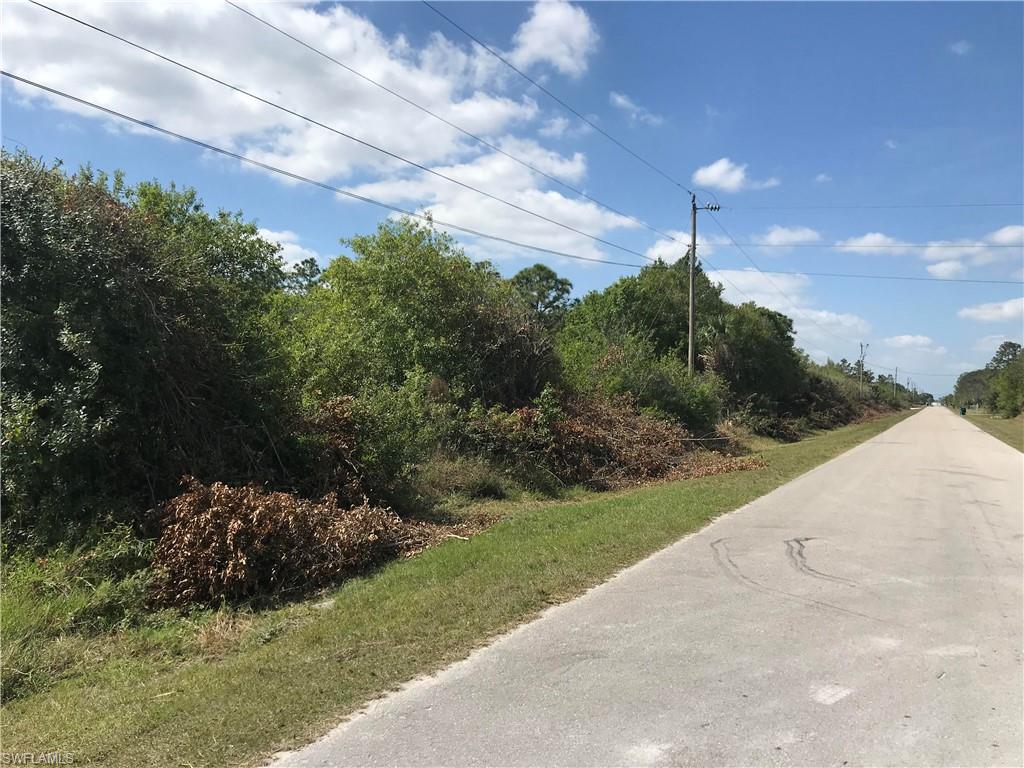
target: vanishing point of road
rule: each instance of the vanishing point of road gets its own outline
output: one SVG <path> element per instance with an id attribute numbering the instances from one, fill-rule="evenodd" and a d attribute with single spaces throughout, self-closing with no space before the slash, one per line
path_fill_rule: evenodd
<path id="1" fill-rule="evenodd" d="M 944 408 L 926 408 L 891 429 L 654 555 L 572 602 L 559 606 L 439 674 L 374 703 L 323 739 L 297 752 L 279 756 L 279 766 L 605 766 L 609 765 L 1022 766 L 1022 522 L 1024 506 L 1024 456 Z"/>

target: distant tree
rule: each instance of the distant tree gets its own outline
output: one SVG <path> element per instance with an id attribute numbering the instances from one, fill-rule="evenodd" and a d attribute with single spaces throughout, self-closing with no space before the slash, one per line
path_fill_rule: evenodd
<path id="1" fill-rule="evenodd" d="M 518 272 L 510 281 L 515 288 L 541 320 L 546 327 L 554 329 L 560 326 L 571 303 L 569 297 L 572 287 L 571 281 L 562 277 L 545 265 L 537 263 Z"/>
<path id="2" fill-rule="evenodd" d="M 999 347 L 991 360 L 986 366 L 987 369 L 998 371 L 1002 370 L 1016 360 L 1020 355 L 1022 350 L 1022 346 L 1016 342 L 1008 341 L 1004 341 Z"/>
<path id="3" fill-rule="evenodd" d="M 306 293 L 317 281 L 322 271 L 314 258 L 310 257 L 299 262 L 283 272 L 283 288 L 290 293 Z"/>
<path id="4" fill-rule="evenodd" d="M 962 374 L 957 380 L 953 393 L 955 402 L 961 405 L 980 405 L 985 401 L 989 388 L 989 384 L 995 373 L 992 369 L 981 369 Z"/>

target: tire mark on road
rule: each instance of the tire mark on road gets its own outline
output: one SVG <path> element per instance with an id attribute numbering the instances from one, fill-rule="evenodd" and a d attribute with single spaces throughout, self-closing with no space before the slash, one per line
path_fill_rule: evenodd
<path id="1" fill-rule="evenodd" d="M 887 625 L 904 626 L 897 622 L 886 620 L 819 600 L 795 594 L 763 584 L 743 574 L 729 553 L 726 544 L 726 538 L 720 538 L 710 543 L 716 561 L 726 576 L 735 582 L 759 592 L 774 595 L 792 601 L 866 619 Z"/>
<path id="2" fill-rule="evenodd" d="M 806 561 L 805 542 L 812 541 L 815 537 L 799 537 L 785 541 L 787 557 L 793 568 L 799 572 L 811 577 L 836 583 L 855 588 L 860 587 L 857 582 L 820 571 L 810 566 Z"/>

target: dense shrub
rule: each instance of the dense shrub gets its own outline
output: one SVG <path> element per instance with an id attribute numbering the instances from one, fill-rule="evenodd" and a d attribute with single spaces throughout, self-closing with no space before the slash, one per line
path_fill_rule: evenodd
<path id="1" fill-rule="evenodd" d="M 640 407 L 657 412 L 699 432 L 711 431 L 720 414 L 724 392 L 723 384 L 715 374 L 709 373 L 689 375 L 684 361 L 674 352 L 658 353 L 652 341 L 636 336 L 626 336 L 618 343 L 611 343 L 594 328 L 572 322 L 559 337 L 557 348 L 563 362 L 563 377 L 567 386 L 578 395 L 609 398 L 629 394 Z"/>
<path id="2" fill-rule="evenodd" d="M 1020 344 L 1009 341 L 1002 343 L 984 369 L 964 373 L 957 380 L 951 401 L 957 405 L 984 405 L 988 410 L 1001 416 L 1011 418 L 1024 411 L 1024 353 Z"/>
<path id="3" fill-rule="evenodd" d="M 166 604 L 212 603 L 274 592 L 302 591 L 319 586 L 383 560 L 396 553 L 401 533 L 401 521 L 392 511 L 367 504 L 348 509 L 339 508 L 335 494 L 329 494 L 318 501 L 303 500 L 292 494 L 268 492 L 256 486 L 232 487 L 219 483 L 204 485 L 192 478 L 185 478 L 186 491 L 164 505 L 165 524 L 156 548 L 154 564 L 158 579 L 154 594 L 158 602 Z"/>
<path id="4" fill-rule="evenodd" d="M 291 297 L 278 308 L 278 317 L 292 340 L 290 346 L 296 370 L 313 400 L 343 395 L 357 395 L 368 387 L 401 388 L 409 372 L 418 368 L 445 382 L 451 388 L 486 401 L 513 405 L 526 402 L 540 391 L 556 370 L 553 351 L 544 327 L 516 289 L 485 262 L 471 262 L 450 236 L 409 219 L 383 222 L 375 234 L 346 241 L 358 258 L 339 257 L 323 272 L 317 285 L 304 295 Z"/>
<path id="5" fill-rule="evenodd" d="M 273 340 L 261 319 L 283 276 L 276 246 L 259 238 L 256 227 L 231 214 L 207 215 L 193 192 L 144 183 L 132 188 L 87 171 L 71 177 L 22 155 L 2 157 L 2 343 L 4 352 L 3 443 L 3 502 L 7 531 L 57 538 L 66 526 L 87 526 L 100 514 L 126 520 L 172 494 L 178 477 L 185 473 L 231 480 L 282 477 L 288 456 L 289 387 Z"/>

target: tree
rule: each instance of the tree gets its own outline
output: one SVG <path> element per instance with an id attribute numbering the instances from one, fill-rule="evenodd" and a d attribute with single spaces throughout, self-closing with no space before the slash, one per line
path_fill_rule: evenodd
<path id="1" fill-rule="evenodd" d="M 1022 350 L 1022 346 L 1016 342 L 1008 341 L 1004 341 L 999 347 L 990 362 L 986 365 L 986 369 L 997 371 L 1002 370 L 1015 361 L 1020 355 Z"/>
<path id="2" fill-rule="evenodd" d="M 790 402 L 802 388 L 805 371 L 801 357 L 794 344 L 792 320 L 784 315 L 749 302 L 729 309 L 723 316 L 710 367 L 728 383 L 736 403 L 752 398 L 766 398 L 771 405 Z"/>
<path id="3" fill-rule="evenodd" d="M 311 400 L 321 400 L 386 387 L 401 388 L 411 370 L 418 369 L 438 378 L 454 390 L 490 403 L 521 405 L 537 395 L 554 374 L 554 358 L 550 338 L 517 292 L 489 263 L 470 261 L 451 236 L 408 218 L 383 222 L 374 234 L 345 240 L 357 258 L 343 256 L 333 260 L 310 290 L 289 303 L 285 317 L 296 373 Z"/>
<path id="4" fill-rule="evenodd" d="M 548 329 L 558 329 L 570 305 L 569 297 L 573 284 L 567 279 L 559 277 L 554 271 L 545 265 L 537 263 L 520 271 L 510 281 L 515 288 Z"/>
<path id="5" fill-rule="evenodd" d="M 91 525 L 100 514 L 128 520 L 174 493 L 183 474 L 233 481 L 282 478 L 291 401 L 275 338 L 265 332 L 262 317 L 282 279 L 278 246 L 259 237 L 256 227 L 233 213 L 208 214 L 194 191 L 148 183 L 132 187 L 85 169 L 73 177 L 25 156 L 2 155 L 2 249 L 4 384 L 2 423 L 4 461 L 3 498 L 5 523 L 46 535 L 76 524 Z"/>

